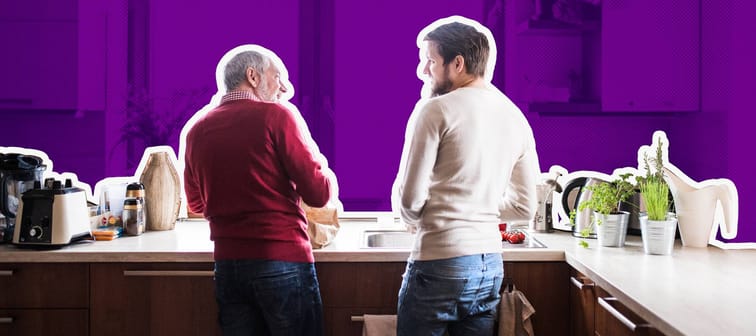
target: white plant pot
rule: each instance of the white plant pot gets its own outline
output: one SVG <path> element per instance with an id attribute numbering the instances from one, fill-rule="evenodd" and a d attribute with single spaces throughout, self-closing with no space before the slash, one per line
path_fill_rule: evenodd
<path id="1" fill-rule="evenodd" d="M 622 211 L 616 214 L 603 215 L 595 212 L 593 213 L 594 223 L 594 228 L 596 229 L 598 242 L 599 246 L 616 247 L 620 247 L 624 246 L 629 220 L 630 212 Z"/>
<path id="2" fill-rule="evenodd" d="M 665 255 L 670 255 L 672 252 L 674 244 L 677 225 L 677 218 L 674 213 L 667 213 L 667 220 L 659 221 L 648 220 L 648 216 L 641 216 L 640 219 L 642 238 L 644 251 L 646 254 Z"/>

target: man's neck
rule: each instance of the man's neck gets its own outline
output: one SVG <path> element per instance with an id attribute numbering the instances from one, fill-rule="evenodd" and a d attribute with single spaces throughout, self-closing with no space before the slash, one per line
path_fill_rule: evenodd
<path id="1" fill-rule="evenodd" d="M 486 83 L 484 79 L 482 77 L 474 76 L 467 76 L 464 78 L 460 79 L 459 84 L 455 85 L 454 89 L 463 88 L 463 87 L 476 88 L 482 88 L 486 87 Z"/>

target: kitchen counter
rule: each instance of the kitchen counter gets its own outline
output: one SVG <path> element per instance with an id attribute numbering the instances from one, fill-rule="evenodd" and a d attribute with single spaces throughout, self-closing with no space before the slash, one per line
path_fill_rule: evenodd
<path id="1" fill-rule="evenodd" d="M 715 247 L 701 248 L 682 248 L 678 243 L 671 256 L 647 255 L 643 253 L 640 237 L 629 236 L 624 248 L 599 247 L 596 240 L 588 240 L 591 248 L 581 248 L 568 232 L 533 234 L 548 248 L 514 249 L 503 249 L 504 261 L 564 261 L 590 278 L 640 316 L 668 335 L 743 335 L 756 333 L 756 320 L 752 315 L 753 299 L 756 295 L 756 266 L 756 250 L 723 250 Z M 46 251 L 22 249 L 6 244 L 0 245 L 0 263 L 98 262 L 212 262 L 213 245 L 209 238 L 209 228 L 205 221 L 192 220 L 177 223 L 176 229 L 169 231 L 149 231 L 140 236 L 119 238 L 112 241 L 82 242 L 59 249 Z M 341 219 L 342 228 L 332 244 L 314 252 L 316 262 L 388 262 L 405 261 L 410 253 L 405 249 L 361 249 L 362 232 L 367 229 L 401 229 L 392 220 L 366 221 L 367 214 Z"/>
<path id="2" fill-rule="evenodd" d="M 724 250 L 711 246 L 703 248 L 682 247 L 677 240 L 672 255 L 666 256 L 644 254 L 640 237 L 629 236 L 624 248 L 599 247 L 596 240 L 587 240 L 592 247 L 586 249 L 578 246 L 577 239 L 561 233 L 537 235 L 538 239 L 550 247 L 563 249 L 567 263 L 596 282 L 601 287 L 617 298 L 625 305 L 667 335 L 756 335 L 756 319 L 753 315 L 754 298 L 756 298 L 756 272 L 756 250 Z"/>

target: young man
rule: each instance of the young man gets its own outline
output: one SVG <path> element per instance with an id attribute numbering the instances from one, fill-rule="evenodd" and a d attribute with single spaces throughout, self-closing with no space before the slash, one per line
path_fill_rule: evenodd
<path id="1" fill-rule="evenodd" d="M 394 189 L 393 202 L 408 228 L 417 233 L 399 294 L 397 335 L 401 336 L 420 335 L 442 335 L 445 331 L 452 335 L 492 335 L 503 275 L 502 248 L 498 225 L 502 221 L 531 220 L 536 210 L 535 186 L 540 172 L 532 130 L 520 110 L 502 93 L 489 82 L 492 65 L 487 69 L 490 51 L 487 30 L 473 21 L 456 17 L 437 22 L 422 32 L 418 39 L 424 64 L 422 69 L 431 97 L 419 102 L 408 123 L 404 149 Z"/>
<path id="2" fill-rule="evenodd" d="M 300 202 L 316 207 L 324 206 L 331 196 L 330 172 L 319 160 L 317 151 L 309 142 L 309 136 L 296 113 L 276 102 L 287 92 L 285 74 L 275 55 L 262 48 L 252 48 L 234 54 L 223 68 L 223 81 L 227 91 L 217 106 L 199 118 L 186 136 L 184 179 L 188 204 L 191 211 L 203 214 L 210 224 L 211 238 L 214 242 L 216 297 L 218 303 L 220 327 L 225 335 L 322 335 L 322 305 L 314 265 L 314 259 L 307 232 L 306 218 Z"/>

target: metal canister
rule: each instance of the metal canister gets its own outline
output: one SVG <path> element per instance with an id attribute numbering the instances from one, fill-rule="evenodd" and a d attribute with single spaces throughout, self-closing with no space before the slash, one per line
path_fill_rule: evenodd
<path id="1" fill-rule="evenodd" d="M 144 207 L 145 188 L 143 184 L 138 182 L 134 182 L 127 185 L 125 198 L 134 198 L 140 200 L 142 204 Z"/>

